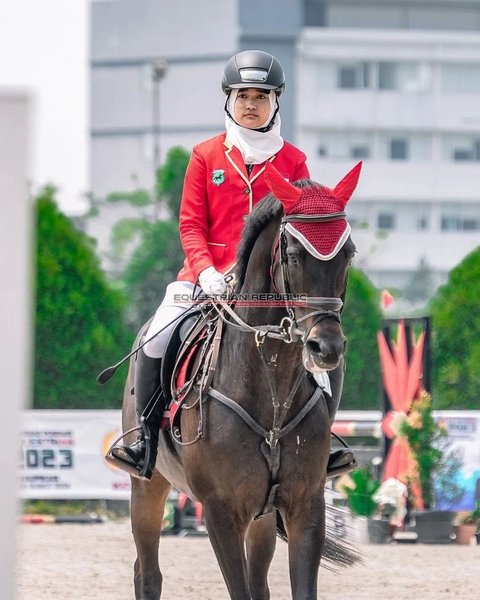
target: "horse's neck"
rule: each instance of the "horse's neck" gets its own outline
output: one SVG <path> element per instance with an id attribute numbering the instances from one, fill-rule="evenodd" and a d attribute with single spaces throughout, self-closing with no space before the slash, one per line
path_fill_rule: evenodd
<path id="1" fill-rule="evenodd" d="M 241 384 L 245 391 L 245 398 L 249 397 L 249 392 L 253 392 L 252 399 L 260 390 L 269 393 L 266 370 L 270 370 L 274 383 L 281 395 L 288 393 L 302 368 L 300 343 L 287 344 L 281 340 L 268 337 L 259 350 L 253 332 L 240 332 L 233 327 L 227 325 L 222 342 L 220 377 L 223 383 L 235 391 L 235 386 Z M 246 303 L 238 302 L 234 310 L 244 322 L 251 326 L 280 325 L 282 318 L 288 316 L 285 308 L 277 306 L 258 295 L 275 293 L 270 273 L 271 252 L 278 226 L 275 221 L 260 234 L 251 252 L 239 296 L 241 300 L 246 299 Z"/>
<path id="2" fill-rule="evenodd" d="M 246 385 L 256 389 L 264 389 L 266 393 L 270 391 L 266 369 L 270 372 L 271 379 L 282 397 L 292 388 L 302 367 L 300 344 L 287 344 L 282 340 L 270 337 L 266 338 L 260 349 L 257 344 L 254 332 L 240 332 L 236 329 L 227 325 L 222 342 L 222 372 L 225 366 L 231 372 L 233 364 L 234 375 L 240 375 Z M 286 317 L 287 313 L 284 307 L 277 307 L 260 298 L 243 307 L 240 301 L 234 311 L 246 323 L 251 326 L 274 325 L 280 325 L 282 318 Z M 262 278 L 258 272 L 255 277 L 247 278 L 239 293 L 241 299 L 257 298 L 262 294 L 275 293 L 268 274 Z"/>

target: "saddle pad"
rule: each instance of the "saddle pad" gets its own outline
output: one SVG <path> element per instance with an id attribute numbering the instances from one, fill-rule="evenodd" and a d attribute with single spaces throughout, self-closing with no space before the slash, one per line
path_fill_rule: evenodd
<path id="1" fill-rule="evenodd" d="M 201 345 L 200 343 L 195 343 L 185 357 L 175 377 L 175 389 L 178 390 L 187 382 L 189 373 L 190 373 L 193 362 Z M 169 406 L 168 417 L 162 420 L 162 429 L 167 429 L 174 424 L 176 414 L 184 399 L 184 395 L 179 395 L 176 400 L 173 400 Z"/>

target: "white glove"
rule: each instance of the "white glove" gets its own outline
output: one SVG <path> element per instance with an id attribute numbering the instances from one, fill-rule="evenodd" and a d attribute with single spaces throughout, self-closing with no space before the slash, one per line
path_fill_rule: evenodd
<path id="1" fill-rule="evenodd" d="M 211 266 L 204 270 L 199 274 L 199 279 L 200 285 L 204 293 L 209 296 L 216 296 L 224 294 L 226 291 L 226 284 L 223 275 L 216 270 L 213 266 Z"/>

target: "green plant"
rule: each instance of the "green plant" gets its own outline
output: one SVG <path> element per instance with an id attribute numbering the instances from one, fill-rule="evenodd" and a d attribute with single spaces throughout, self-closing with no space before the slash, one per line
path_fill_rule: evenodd
<path id="1" fill-rule="evenodd" d="M 129 331 L 125 323 L 126 298 L 108 280 L 100 265 L 92 240 L 76 228 L 74 222 L 63 214 L 57 206 L 54 187 L 47 187 L 40 191 L 34 203 L 35 217 L 35 249 L 34 347 L 35 353 L 32 367 L 33 379 L 33 408 L 40 409 L 118 408 L 123 394 L 123 380 L 118 377 L 100 390 L 95 380 L 97 373 L 124 353 L 131 345 L 133 333 Z"/>
<path id="2" fill-rule="evenodd" d="M 347 502 L 352 514 L 359 516 L 371 517 L 377 512 L 378 506 L 374 496 L 380 486 L 380 482 L 374 478 L 368 467 L 359 467 L 351 472 L 344 482 L 340 486 L 340 490 L 347 496 Z"/>
<path id="3" fill-rule="evenodd" d="M 459 514 L 459 524 L 475 525 L 478 531 L 480 531 L 480 500 L 477 500 L 475 508 L 473 511 L 466 511 Z"/>
<path id="4" fill-rule="evenodd" d="M 433 507 L 435 502 L 435 474 L 440 471 L 444 463 L 444 453 L 441 442 L 447 435 L 446 429 L 433 418 L 432 399 L 429 393 L 424 391 L 418 399 L 413 402 L 410 412 L 400 425 L 399 432 L 407 439 L 410 449 L 417 464 L 417 476 L 421 489 L 424 508 L 429 509 Z"/>
<path id="5" fill-rule="evenodd" d="M 432 340 L 432 369 L 433 381 L 436 397 L 436 407 L 440 409 L 480 409 L 480 396 L 478 392 L 480 384 L 480 371 L 478 367 L 480 359 L 480 245 L 449 272 L 447 283 L 439 288 L 429 307 L 432 320 L 434 334 Z"/>

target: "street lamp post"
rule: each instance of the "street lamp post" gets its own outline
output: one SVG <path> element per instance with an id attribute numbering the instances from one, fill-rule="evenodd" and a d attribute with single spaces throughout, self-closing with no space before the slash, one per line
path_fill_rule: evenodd
<path id="1" fill-rule="evenodd" d="M 154 210 L 154 218 L 158 219 L 159 199 L 157 189 L 157 171 L 160 165 L 160 82 L 165 76 L 168 70 L 168 64 L 165 59 L 159 58 L 154 61 L 151 66 L 152 85 L 152 123 L 153 145 L 153 188 Z"/>

